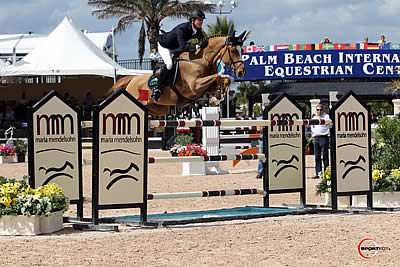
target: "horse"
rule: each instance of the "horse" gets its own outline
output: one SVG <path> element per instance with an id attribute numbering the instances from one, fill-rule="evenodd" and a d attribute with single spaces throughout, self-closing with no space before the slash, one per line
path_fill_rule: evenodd
<path id="1" fill-rule="evenodd" d="M 148 86 L 148 81 L 152 74 L 145 74 L 138 76 L 127 76 L 119 79 L 111 89 L 113 91 L 122 87 L 126 89 L 131 94 L 144 105 L 148 105 L 149 114 L 157 116 L 161 116 L 169 114 L 170 106 L 179 106 L 202 97 L 205 94 L 209 97 L 218 92 L 218 95 L 222 95 L 222 99 L 216 101 L 222 101 L 227 89 L 231 82 L 232 77 L 219 73 L 218 67 L 224 64 L 239 78 L 243 78 L 247 72 L 241 58 L 243 50 L 242 48 L 245 31 L 236 38 L 234 32 L 231 36 L 223 35 L 216 35 L 208 37 L 208 45 L 204 48 L 199 49 L 194 52 L 185 52 L 180 54 L 176 64 L 180 64 L 176 74 L 175 84 L 162 87 L 162 92 L 159 101 L 155 102 L 150 98 L 151 90 Z"/>

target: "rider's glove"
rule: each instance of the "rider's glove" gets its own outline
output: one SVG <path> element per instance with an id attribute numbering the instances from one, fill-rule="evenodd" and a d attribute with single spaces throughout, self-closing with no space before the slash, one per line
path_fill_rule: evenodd
<path id="1" fill-rule="evenodd" d="M 208 44 L 208 40 L 204 40 L 199 44 L 199 48 L 205 48 Z"/>

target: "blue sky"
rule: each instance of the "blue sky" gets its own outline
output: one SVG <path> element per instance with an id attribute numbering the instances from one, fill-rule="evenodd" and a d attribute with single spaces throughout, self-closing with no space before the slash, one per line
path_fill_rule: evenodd
<path id="1" fill-rule="evenodd" d="M 251 34 L 248 41 L 253 40 L 257 44 L 288 44 L 319 43 L 324 36 L 328 36 L 335 42 L 353 42 L 360 41 L 367 35 L 372 42 L 378 40 L 383 33 L 388 41 L 400 42 L 400 31 L 398 25 L 398 16 L 400 12 L 400 0 L 338 0 L 334 1 L 326 0 L 241 0 L 239 6 L 227 17 L 233 19 L 238 31 L 250 30 Z M 90 32 L 102 32 L 110 30 L 117 23 L 117 19 L 99 20 L 90 13 L 94 10 L 87 5 L 87 0 L 70 0 L 66 1 L 52 0 L 0 0 L 0 34 L 33 32 L 37 34 L 48 34 L 62 21 L 65 15 L 71 17 L 75 25 Z M 120 54 L 120 59 L 126 59 L 137 58 L 137 38 L 141 23 L 135 23 L 126 31 L 116 35 L 116 45 Z M 162 29 L 168 31 L 176 24 L 185 21 L 181 20 L 164 20 Z M 215 22 L 216 15 L 208 14 L 205 24 Z M 150 53 L 147 46 L 145 57 Z"/>

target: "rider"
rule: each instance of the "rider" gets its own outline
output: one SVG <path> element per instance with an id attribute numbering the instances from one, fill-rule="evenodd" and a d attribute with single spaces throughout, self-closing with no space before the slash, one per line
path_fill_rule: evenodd
<path id="1" fill-rule="evenodd" d="M 158 37 L 158 50 L 165 64 L 161 69 L 160 73 L 159 73 L 157 85 L 153 88 L 152 95 L 152 99 L 157 102 L 161 94 L 161 87 L 164 81 L 167 77 L 169 73 L 173 66 L 172 57 L 172 53 L 179 52 L 196 51 L 196 49 L 203 48 L 207 46 L 208 42 L 206 39 L 199 44 L 195 45 L 188 45 L 187 42 L 192 39 L 196 37 L 199 41 L 203 39 L 202 28 L 203 20 L 205 19 L 205 15 L 203 11 L 199 10 L 194 10 L 190 15 L 189 21 L 178 25 L 172 31 L 163 34 Z"/>

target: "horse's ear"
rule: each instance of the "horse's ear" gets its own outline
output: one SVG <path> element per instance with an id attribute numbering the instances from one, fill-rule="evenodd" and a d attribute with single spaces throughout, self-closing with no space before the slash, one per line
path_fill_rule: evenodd
<path id="1" fill-rule="evenodd" d="M 246 31 L 242 32 L 237 38 L 239 40 L 243 42 L 243 39 L 246 33 Z"/>
<path id="2" fill-rule="evenodd" d="M 236 31 L 233 31 L 231 35 L 227 38 L 227 42 L 230 43 L 234 43 L 236 39 L 235 34 Z"/>

